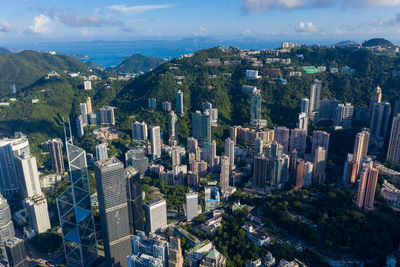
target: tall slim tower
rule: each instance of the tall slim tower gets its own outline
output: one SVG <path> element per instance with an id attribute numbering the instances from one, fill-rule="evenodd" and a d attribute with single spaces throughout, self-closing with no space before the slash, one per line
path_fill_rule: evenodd
<path id="1" fill-rule="evenodd" d="M 1 255 L 5 255 L 5 249 L 4 245 L 5 241 L 6 241 L 15 237 L 15 231 L 12 219 L 12 216 L 10 208 L 7 202 L 7 199 L 5 198 L 0 194 L 0 247 L 0 251 Z"/>
<path id="2" fill-rule="evenodd" d="M 161 157 L 161 146 L 160 127 L 158 126 L 151 126 L 150 129 L 151 150 L 153 160 Z"/>
<path id="3" fill-rule="evenodd" d="M 374 203 L 375 192 L 379 173 L 379 170 L 372 167 L 373 165 L 372 160 L 368 159 L 367 161 L 362 163 L 360 174 L 360 178 L 358 190 L 356 203 L 359 208 L 369 210 L 373 209 Z"/>
<path id="4" fill-rule="evenodd" d="M 173 112 L 175 111 L 170 111 L 170 112 L 168 116 L 169 120 L 168 129 L 169 137 L 171 138 L 175 138 L 176 140 L 177 134 L 177 128 L 178 122 L 177 115 Z"/>
<path id="5" fill-rule="evenodd" d="M 357 162 L 358 166 L 360 166 L 361 159 L 367 156 L 368 151 L 369 139 L 370 135 L 368 130 L 363 130 L 363 131 L 357 134 L 355 138 L 355 141 L 353 153 L 353 162 Z M 358 169 L 357 172 L 358 174 Z"/>
<path id="6" fill-rule="evenodd" d="M 381 103 L 382 95 L 382 89 L 378 86 L 372 91 L 371 95 L 369 107 L 369 115 L 371 119 L 372 110 L 375 103 Z"/>
<path id="7" fill-rule="evenodd" d="M 321 92 L 322 84 L 320 80 L 315 79 L 314 83 L 311 86 L 310 95 L 310 99 L 309 110 L 310 118 L 313 118 L 314 113 L 318 111 L 320 103 L 320 96 Z"/>
<path id="8" fill-rule="evenodd" d="M 275 141 L 280 144 L 284 147 L 284 153 L 286 153 L 287 154 L 289 150 L 289 130 L 288 128 L 279 126 L 274 128 L 274 141 Z"/>
<path id="9" fill-rule="evenodd" d="M 80 103 L 80 108 L 82 120 L 83 126 L 84 126 L 88 124 L 88 117 L 87 104 L 85 103 Z"/>
<path id="10" fill-rule="evenodd" d="M 170 238 L 169 257 L 168 266 L 171 267 L 183 267 L 183 259 L 181 246 L 180 241 L 181 240 L 177 237 L 171 236 Z"/>
<path id="11" fill-rule="evenodd" d="M 176 94 L 176 111 L 177 115 L 182 116 L 184 113 L 184 107 L 183 96 L 183 92 L 180 90 L 178 90 Z"/>
<path id="12" fill-rule="evenodd" d="M 100 221 L 106 261 L 113 266 L 127 266 L 126 257 L 131 254 L 128 202 L 126 190 L 126 177 L 123 163 L 115 158 L 111 158 L 101 161 L 96 161 L 94 167 L 95 171 L 96 185 L 99 203 Z"/>
<path id="13" fill-rule="evenodd" d="M 251 96 L 250 118 L 250 120 L 251 125 L 258 125 L 259 122 L 261 118 L 261 102 L 262 100 L 260 90 L 255 90 Z"/>
<path id="14" fill-rule="evenodd" d="M 98 145 L 97 145 L 95 149 L 96 149 L 96 157 L 97 161 L 100 161 L 108 159 L 107 145 L 106 143 L 102 143 Z"/>
<path id="15" fill-rule="evenodd" d="M 325 181 L 326 173 L 325 174 L 327 159 L 327 151 L 322 147 L 320 146 L 315 149 L 314 154 L 314 158 L 313 167 L 314 165 L 313 174 L 313 182 L 318 185 L 324 182 Z"/>
<path id="16" fill-rule="evenodd" d="M 91 97 L 87 97 L 86 101 L 87 113 L 90 114 L 92 113 L 92 106 Z"/>
<path id="17" fill-rule="evenodd" d="M 133 236 L 137 231 L 144 231 L 144 226 L 142 200 L 142 195 L 140 179 L 140 173 L 132 167 L 130 166 L 125 169 L 127 182 L 127 199 L 128 203 L 129 219 L 130 231 Z"/>
<path id="18" fill-rule="evenodd" d="M 318 146 L 323 147 L 326 151 L 328 153 L 329 144 L 330 134 L 324 131 L 319 131 L 319 130 L 313 132 L 312 141 L 312 151 L 313 153 Z"/>
<path id="19" fill-rule="evenodd" d="M 206 112 L 202 113 L 199 111 L 194 112 L 196 113 L 192 113 L 192 136 L 198 140 L 200 142 L 204 143 L 211 142 L 211 115 L 208 109 Z"/>
<path id="20" fill-rule="evenodd" d="M 297 129 L 291 129 L 290 142 L 290 148 L 289 152 L 291 152 L 295 150 L 300 154 L 302 155 L 305 154 L 306 146 L 307 134 L 306 130 L 304 130 L 300 128 L 295 128 Z"/>
<path id="21" fill-rule="evenodd" d="M 400 114 L 397 114 L 393 119 L 392 127 L 391 132 L 390 138 L 387 155 L 387 161 L 392 164 L 398 166 L 400 166 Z"/>
<path id="22" fill-rule="evenodd" d="M 371 114 L 370 129 L 371 138 L 373 138 L 377 140 L 384 140 L 386 136 L 387 129 L 389 124 L 389 119 L 391 110 L 391 106 L 390 103 L 384 102 L 380 103 L 377 103 L 373 104 L 372 110 Z"/>
<path id="23" fill-rule="evenodd" d="M 298 121 L 299 119 L 298 128 L 299 128 L 306 131 L 307 134 L 308 128 L 308 119 L 309 121 L 308 113 L 299 113 Z"/>
<path id="24" fill-rule="evenodd" d="M 187 221 L 191 221 L 193 218 L 197 217 L 198 213 L 198 193 L 196 192 L 192 192 L 194 193 L 186 193 L 185 197 L 186 201 L 186 215 Z"/>
<path id="25" fill-rule="evenodd" d="M 229 157 L 229 163 L 232 170 L 234 168 L 235 150 L 235 145 L 233 141 L 229 138 L 225 139 L 225 155 Z"/>
<path id="26" fill-rule="evenodd" d="M 60 174 L 63 174 L 65 170 L 64 167 L 64 162 L 62 148 L 63 144 L 61 140 L 61 139 L 56 138 L 51 140 L 48 145 L 51 158 L 53 171 Z"/>
<path id="27" fill-rule="evenodd" d="M 224 195 L 228 190 L 229 188 L 229 182 L 230 166 L 230 162 L 229 157 L 225 156 L 222 156 L 221 159 L 220 166 L 221 170 L 220 175 L 220 180 L 221 190 Z"/>
<path id="28" fill-rule="evenodd" d="M 308 114 L 309 112 L 309 106 L 310 102 L 308 98 L 303 98 L 301 101 L 301 109 L 300 113 L 304 113 Z"/>
<path id="29" fill-rule="evenodd" d="M 68 137 L 64 127 L 66 142 L 66 148 L 70 172 L 71 187 L 62 193 L 57 199 L 57 205 L 61 228 L 67 266 L 88 266 L 97 258 L 97 244 L 95 227 L 91 202 L 91 196 L 87 169 L 86 154 L 84 150 L 74 145 L 73 144 L 71 132 L 69 127 Z"/>

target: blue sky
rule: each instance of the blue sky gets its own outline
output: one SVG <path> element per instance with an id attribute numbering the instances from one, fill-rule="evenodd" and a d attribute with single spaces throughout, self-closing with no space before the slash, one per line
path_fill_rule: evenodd
<path id="1" fill-rule="evenodd" d="M 0 43 L 49 41 L 123 40 L 180 38 L 198 36 L 206 36 L 227 39 L 249 37 L 274 40 L 344 40 L 349 39 L 361 41 L 373 37 L 384 37 L 394 41 L 400 41 L 400 0 L 170 0 L 123 1 L 91 0 L 70 0 L 66 1 L 56 0 L 0 0 Z"/>

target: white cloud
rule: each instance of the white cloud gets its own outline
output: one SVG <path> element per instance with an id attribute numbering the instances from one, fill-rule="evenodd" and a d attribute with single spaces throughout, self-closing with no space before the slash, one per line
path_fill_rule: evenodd
<path id="1" fill-rule="evenodd" d="M 39 14 L 41 15 L 34 17 L 33 21 L 33 25 L 29 26 L 29 30 L 28 32 L 36 34 L 44 34 L 42 35 L 50 34 L 52 31 L 50 27 L 49 27 L 53 22 L 53 20 L 49 17 L 43 14 Z"/>
<path id="2" fill-rule="evenodd" d="M 123 5 L 113 5 L 103 8 L 107 11 L 122 13 L 137 14 L 152 10 L 159 9 L 170 8 L 174 6 L 175 5 L 170 4 L 156 5 L 150 5 L 130 6 L 126 6 L 122 4 Z"/>
<path id="3" fill-rule="evenodd" d="M 14 30 L 14 28 L 6 21 L 0 21 L 0 32 L 8 32 L 6 33 L 13 32 Z"/>
<path id="4" fill-rule="evenodd" d="M 245 36 L 250 36 L 254 35 L 251 31 L 247 29 L 248 30 L 246 30 L 242 33 L 244 37 Z"/>
<path id="5" fill-rule="evenodd" d="M 244 7 L 246 11 L 254 11 L 261 12 L 270 9 L 293 9 L 302 7 L 306 6 L 302 0 L 242 0 L 244 4 Z"/>
<path id="6" fill-rule="evenodd" d="M 376 19 L 371 20 L 369 23 L 369 25 L 374 26 L 395 26 L 400 25 L 400 12 L 396 14 L 395 17 L 387 17 Z"/>
<path id="7" fill-rule="evenodd" d="M 400 0 L 366 0 L 364 1 L 366 6 L 377 7 L 379 6 L 384 7 L 382 6 L 387 6 L 387 7 L 400 5 Z"/>
<path id="8" fill-rule="evenodd" d="M 318 30 L 316 26 L 311 22 L 301 22 L 295 27 L 296 32 L 307 33 L 318 32 Z"/>
<path id="9" fill-rule="evenodd" d="M 195 33 L 195 36 L 205 36 L 209 33 L 208 32 L 207 28 L 206 28 L 202 26 L 200 26 L 199 31 L 198 33 Z"/>

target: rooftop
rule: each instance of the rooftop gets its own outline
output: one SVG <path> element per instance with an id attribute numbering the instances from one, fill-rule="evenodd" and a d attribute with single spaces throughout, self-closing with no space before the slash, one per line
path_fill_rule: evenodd
<path id="1" fill-rule="evenodd" d="M 160 197 L 152 200 L 150 200 L 145 202 L 146 205 L 151 206 L 158 204 L 160 204 L 166 201 Z"/>

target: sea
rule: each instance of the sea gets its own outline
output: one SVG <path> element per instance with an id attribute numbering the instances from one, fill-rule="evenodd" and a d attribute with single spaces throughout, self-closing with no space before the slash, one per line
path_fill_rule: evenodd
<path id="1" fill-rule="evenodd" d="M 109 67 L 118 65 L 126 58 L 136 53 L 139 53 L 145 56 L 152 56 L 170 60 L 177 57 L 195 52 L 199 50 L 222 45 L 235 47 L 243 49 L 258 49 L 277 48 L 281 45 L 280 41 L 267 41 L 255 39 L 248 39 L 232 40 L 228 41 L 211 38 L 203 38 L 189 38 L 178 40 L 147 40 L 125 41 L 107 41 L 101 40 L 86 42 L 47 42 L 8 44 L 4 47 L 9 49 L 14 52 L 18 52 L 24 50 L 33 50 L 43 52 L 54 51 L 58 54 L 63 54 L 71 56 L 83 62 L 89 61 L 93 61 L 104 67 Z"/>

